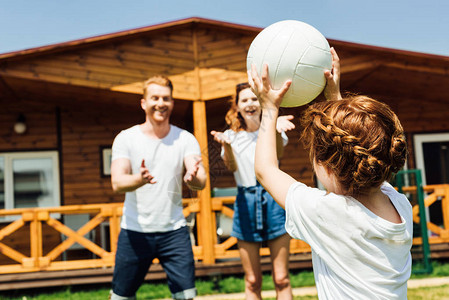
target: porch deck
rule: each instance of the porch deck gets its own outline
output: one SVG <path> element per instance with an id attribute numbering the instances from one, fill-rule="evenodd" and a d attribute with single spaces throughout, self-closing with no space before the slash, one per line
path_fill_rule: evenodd
<path id="1" fill-rule="evenodd" d="M 0 216 L 15 216 L 15 220 L 0 230 L 0 253 L 8 258 L 11 262 L 0 264 L 0 290 L 19 289 L 67 285 L 94 284 L 111 282 L 116 246 L 119 230 L 119 219 L 122 213 L 122 203 L 111 204 L 64 206 L 59 207 L 6 210 L 0 210 Z M 197 239 L 192 247 L 196 261 L 196 277 L 233 274 L 243 274 L 238 251 L 235 246 L 237 241 L 233 236 L 220 241 L 215 234 L 213 239 L 207 240 L 201 237 L 212 236 L 216 231 L 215 214 L 219 213 L 232 217 L 233 211 L 226 205 L 233 202 L 235 197 L 212 197 L 211 202 L 211 210 L 201 211 L 197 198 L 185 199 L 184 216 L 195 213 Z M 423 187 L 427 195 L 424 201 L 426 209 L 437 201 L 441 201 L 442 224 L 433 224 L 430 219 L 427 223 L 428 230 L 432 233 L 429 238 L 431 257 L 437 259 L 449 257 L 449 184 Z M 290 270 L 311 268 L 311 260 L 310 247 L 302 241 L 292 239 L 290 250 Z M 90 214 L 90 220 L 75 231 L 59 221 L 56 216 L 80 214 Z M 105 221 L 108 225 L 108 248 L 97 241 L 86 238 L 88 233 L 99 229 Z M 91 254 L 89 259 L 62 258 L 63 253 L 76 243 L 83 247 L 85 251 Z M 21 251 L 8 243 L 18 230 L 29 232 L 29 239 L 22 241 L 29 247 Z M 145 279 L 162 279 L 166 276 L 156 259 Z M 48 248 L 44 242 L 49 236 L 48 229 L 60 236 L 66 236 L 56 245 Z M 263 270 L 270 271 L 269 248 L 263 247 L 261 251 Z M 419 224 L 419 205 L 413 204 L 413 222 Z M 403 188 L 403 192 L 412 193 L 416 191 L 416 187 Z M 422 241 L 420 237 L 414 237 L 413 245 L 421 245 Z M 208 254 L 204 243 L 213 243 L 211 250 Z M 417 259 L 423 253 L 412 253 Z M 212 257 L 212 263 L 205 260 L 205 257 Z M 208 218 L 204 218 L 201 214 L 209 214 Z"/>
<path id="2" fill-rule="evenodd" d="M 19 289 L 24 289 L 61 286 L 80 285 L 112 283 L 113 267 L 104 267 L 105 268 L 71 270 L 53 271 L 42 271 L 26 273 L 0 275 L 0 291 Z M 212 265 L 203 264 L 202 262 L 196 262 L 196 278 L 226 275 L 243 275 L 243 269 L 239 259 L 231 259 L 233 260 L 219 261 Z M 290 259 L 290 269 L 308 269 L 312 267 L 311 258 L 310 253 L 292 255 Z M 153 280 L 162 280 L 167 277 L 160 264 L 153 264 L 145 278 L 146 281 Z M 262 257 L 262 271 L 268 271 L 271 269 L 270 259 L 267 257 Z"/>

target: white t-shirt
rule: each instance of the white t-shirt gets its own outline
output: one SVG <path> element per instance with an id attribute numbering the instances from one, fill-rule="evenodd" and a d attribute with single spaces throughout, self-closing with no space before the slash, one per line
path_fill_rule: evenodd
<path id="1" fill-rule="evenodd" d="M 237 165 L 237 171 L 233 173 L 237 186 L 248 187 L 256 185 L 256 177 L 254 167 L 255 155 L 255 151 L 258 134 L 259 131 L 249 132 L 243 130 L 238 132 L 228 129 L 223 134 L 231 141 L 231 145 Z M 288 136 L 282 131 L 283 146 L 287 145 L 288 141 Z M 220 155 L 224 156 L 224 149 Z"/>
<path id="2" fill-rule="evenodd" d="M 392 223 L 377 216 L 355 199 L 351 197 L 343 196 L 308 187 L 298 182 L 290 186 L 286 199 L 286 230 L 294 238 L 303 240 L 311 246 L 313 267 L 319 298 L 336 300 L 341 299 L 370 299 L 383 299 L 387 300 L 400 299 L 407 299 L 407 281 L 410 277 L 412 260 L 410 250 L 412 245 L 413 229 L 411 204 L 405 196 L 399 193 L 389 183 L 384 183 L 381 188 L 382 192 L 388 196 L 402 219 L 402 223 L 398 224 Z"/>
<path id="3" fill-rule="evenodd" d="M 139 124 L 122 131 L 116 136 L 112 148 L 112 160 L 123 158 L 130 160 L 133 174 L 140 173 L 140 167 L 143 158 L 150 173 L 157 182 L 153 184 L 147 184 L 131 192 L 126 192 L 123 214 L 121 224 L 122 228 L 140 232 L 164 232 L 174 230 L 186 225 L 182 204 L 182 186 L 184 167 L 184 158 L 190 155 L 200 155 L 200 147 L 195 137 L 190 133 L 171 124 L 169 133 L 163 139 L 152 139 L 142 132 Z"/>

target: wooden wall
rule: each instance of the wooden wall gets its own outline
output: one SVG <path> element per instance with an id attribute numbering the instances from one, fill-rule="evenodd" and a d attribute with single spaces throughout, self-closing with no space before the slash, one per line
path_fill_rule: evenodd
<path id="1" fill-rule="evenodd" d="M 63 177 L 64 205 L 96 203 L 101 203 L 118 201 L 119 195 L 112 195 L 111 190 L 110 177 L 103 177 L 101 174 L 101 157 L 100 152 L 102 146 L 111 147 L 114 137 L 123 129 L 129 128 L 138 117 L 131 114 L 122 114 L 114 113 L 110 110 L 92 110 L 88 108 L 84 108 L 83 110 L 71 111 L 65 109 L 61 111 L 62 127 L 62 145 Z M 142 115 L 139 120 L 142 121 Z"/>
<path id="2" fill-rule="evenodd" d="M 12 99 L 0 100 L 0 151 L 4 152 L 34 149 L 56 149 L 57 145 L 56 124 L 55 112 L 54 108 L 48 107 L 39 107 L 38 103 L 33 104 L 16 102 Z M 25 135 L 18 135 L 14 132 L 13 127 L 21 113 L 26 117 L 27 131 Z"/>
<path id="3" fill-rule="evenodd" d="M 26 103 L 19 101 L 11 99 L 0 99 L 0 107 L 3 107 L 0 111 L 0 152 L 9 152 L 39 150 L 57 150 L 57 139 L 55 109 L 54 107 L 43 107 L 38 103 Z M 29 246 L 29 226 L 25 226 L 17 231 L 11 236 L 5 237 L 2 242 L 11 247 L 29 255 L 30 251 Z M 59 236 L 54 234 L 48 226 L 44 226 L 43 231 L 46 242 L 44 251 L 49 251 L 56 245 L 59 240 Z M 22 135 L 17 135 L 13 130 L 13 126 L 20 114 L 24 114 L 26 118 L 27 130 L 26 134 Z M 14 263 L 11 259 L 1 254 L 0 257 L 0 264 Z M 2 223 L 1 227 L 5 226 L 9 223 Z"/>

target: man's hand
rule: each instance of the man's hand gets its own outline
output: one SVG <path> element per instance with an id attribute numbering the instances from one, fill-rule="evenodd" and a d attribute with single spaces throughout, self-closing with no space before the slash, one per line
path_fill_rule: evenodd
<path id="1" fill-rule="evenodd" d="M 147 168 L 146 168 L 144 159 L 143 158 L 140 169 L 140 173 L 142 181 L 142 182 L 147 183 L 153 184 L 157 182 L 156 181 L 153 176 L 152 176 Z"/>
<path id="2" fill-rule="evenodd" d="M 131 163 L 129 159 L 125 158 L 119 158 L 111 162 L 111 181 L 112 187 L 114 192 L 118 193 L 122 193 L 134 191 L 148 183 L 153 184 L 157 182 L 146 167 L 143 159 L 140 167 L 140 172 L 133 173 Z"/>
<path id="3" fill-rule="evenodd" d="M 206 174 L 204 168 L 202 164 L 202 160 L 200 156 L 193 155 L 186 158 L 185 160 L 186 172 L 183 179 L 189 188 L 193 190 L 200 190 L 205 187 L 206 179 Z"/>

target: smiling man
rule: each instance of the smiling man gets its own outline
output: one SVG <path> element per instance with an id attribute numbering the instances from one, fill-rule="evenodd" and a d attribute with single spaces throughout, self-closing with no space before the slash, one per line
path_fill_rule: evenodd
<path id="1" fill-rule="evenodd" d="M 141 106 L 146 116 L 145 122 L 134 126 L 119 133 L 115 139 L 112 148 L 111 180 L 113 191 L 126 194 L 117 249 L 111 295 L 110 299 L 135 299 L 135 295 L 143 280 L 154 258 L 158 258 L 167 275 L 167 281 L 174 299 L 192 299 L 196 294 L 194 282 L 194 262 L 189 233 L 182 210 L 182 180 L 193 190 L 199 190 L 205 188 L 206 174 L 201 162 L 199 143 L 192 134 L 169 123 L 174 104 L 172 97 L 173 85 L 167 77 L 155 76 L 145 81 Z"/>

